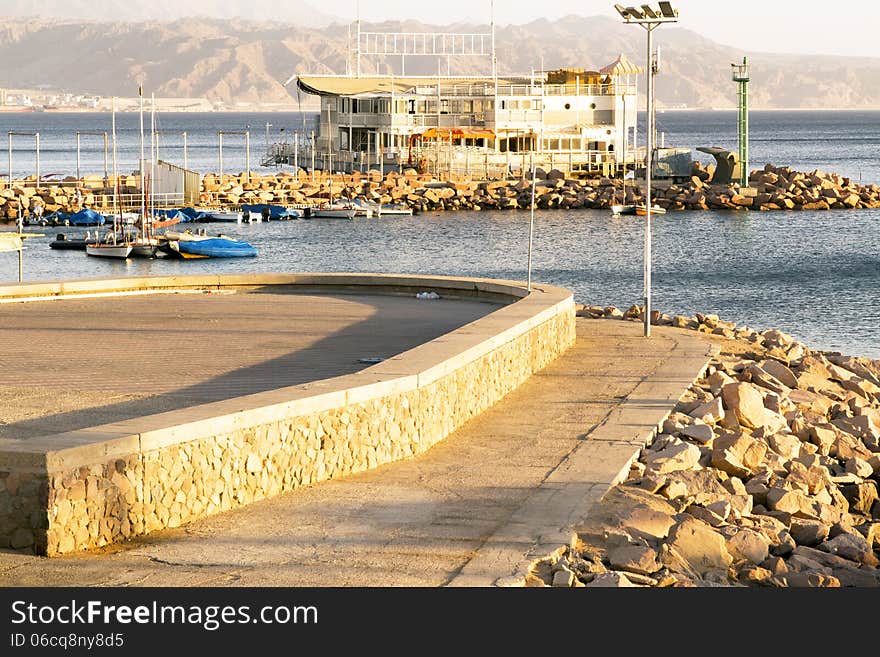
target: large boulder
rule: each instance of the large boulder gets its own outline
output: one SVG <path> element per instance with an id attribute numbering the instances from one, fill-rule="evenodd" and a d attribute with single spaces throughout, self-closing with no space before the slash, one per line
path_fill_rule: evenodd
<path id="1" fill-rule="evenodd" d="M 721 391 L 725 407 L 733 413 L 740 425 L 749 428 L 756 428 L 763 427 L 767 420 L 762 394 L 755 386 L 747 382 L 738 382 L 725 385 Z"/>
<path id="2" fill-rule="evenodd" d="M 670 551 L 674 557 L 683 559 L 691 569 L 702 575 L 718 570 L 726 571 L 733 561 L 733 557 L 729 553 L 724 536 L 707 524 L 692 517 L 686 517 L 671 530 L 669 543 Z"/>

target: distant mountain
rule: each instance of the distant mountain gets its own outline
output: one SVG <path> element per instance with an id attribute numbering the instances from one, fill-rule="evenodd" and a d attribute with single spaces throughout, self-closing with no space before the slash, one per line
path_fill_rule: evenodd
<path id="1" fill-rule="evenodd" d="M 0 19 L 0 88 L 41 88 L 106 96 L 132 96 L 138 81 L 158 97 L 205 97 L 215 102 L 314 103 L 313 97 L 299 96 L 295 85 L 282 86 L 293 73 L 345 73 L 350 62 L 348 25 L 337 23 L 321 27 L 309 27 L 307 12 L 294 22 L 281 23 L 271 13 L 252 12 L 257 20 L 188 18 L 162 22 L 88 22 L 58 18 Z M 694 108 L 735 107 L 737 86 L 731 79 L 731 64 L 747 56 L 752 66 L 751 108 L 880 108 L 880 58 L 786 55 L 748 52 L 714 42 L 683 28 L 667 26 L 654 32 L 654 43 L 661 48 L 661 72 L 657 79 L 656 95 L 658 108 L 690 107 Z M 500 74 L 564 67 L 598 69 L 623 52 L 635 63 L 644 66 L 645 32 L 610 18 L 572 16 L 555 21 L 539 20 L 524 25 L 500 27 L 496 36 Z M 440 28 L 409 21 L 365 26 L 370 31 L 478 32 L 489 30 L 485 25 L 456 25 Z M 435 59 L 407 58 L 406 73 L 436 74 L 438 65 Z M 453 70 L 465 74 L 488 73 L 488 66 L 463 58 L 452 62 Z M 362 61 L 363 72 L 400 70 L 399 56 L 384 62 Z M 304 7 L 304 3 L 271 3 L 275 6 Z M 251 0 L 250 7 L 262 7 L 262 0 Z M 81 1 L 83 5 L 118 4 Z M 206 4 L 190 1 L 191 9 Z M 640 89 L 644 90 L 644 75 L 639 78 Z"/>
<path id="2" fill-rule="evenodd" d="M 322 27 L 341 20 L 319 11 L 312 3 L 301 0 L 208 0 L 152 0 L 148 2 L 138 2 L 114 0 L 0 0 L 0 15 L 10 17 L 28 17 L 60 18 L 87 21 L 114 22 L 121 21 L 132 22 L 153 21 L 157 15 L 169 20 L 199 16 L 223 19 L 243 18 L 253 20 L 291 22 L 308 27 Z"/>

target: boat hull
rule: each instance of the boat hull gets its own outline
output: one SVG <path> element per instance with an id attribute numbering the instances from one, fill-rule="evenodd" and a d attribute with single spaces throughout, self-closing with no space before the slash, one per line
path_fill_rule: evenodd
<path id="1" fill-rule="evenodd" d="M 118 259 L 126 259 L 131 256 L 132 249 L 132 245 L 122 244 L 88 244 L 85 248 L 87 255 L 98 257 Z"/>

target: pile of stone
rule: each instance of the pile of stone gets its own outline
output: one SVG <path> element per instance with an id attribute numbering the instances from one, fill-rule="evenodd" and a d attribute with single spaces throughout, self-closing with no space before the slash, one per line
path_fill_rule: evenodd
<path id="1" fill-rule="evenodd" d="M 730 338 L 699 381 L 693 385 L 631 467 L 629 480 L 611 490 L 597 512 L 603 520 L 578 533 L 577 541 L 534 563 L 526 584 L 541 586 L 673 586 L 880 587 L 880 500 L 880 361 L 815 351 L 777 329 L 760 332 L 720 320 L 714 314 L 671 318 L 674 324 Z M 580 315 L 639 319 L 639 307 L 624 311 L 591 307 L 581 309 Z"/>
<path id="2" fill-rule="evenodd" d="M 315 206 L 329 199 L 355 199 L 383 204 L 403 204 L 417 212 L 532 209 L 532 182 L 523 178 L 489 181 L 475 181 L 462 177 L 444 180 L 406 168 L 402 173 L 393 172 L 383 175 L 378 171 L 333 176 L 331 182 L 324 173 L 282 172 L 270 175 L 249 174 L 207 174 L 202 179 L 198 205 L 234 210 L 244 204 L 275 204 L 287 206 Z M 880 185 L 857 185 L 851 179 L 818 171 L 804 173 L 767 164 L 763 169 L 752 172 L 749 187 L 742 188 L 737 184 L 712 184 L 712 170 L 695 165 L 691 179 L 678 185 L 657 180 L 652 190 L 653 203 L 668 210 L 811 210 L 880 208 Z M 609 178 L 587 180 L 568 178 L 559 170 L 544 171 L 537 169 L 533 207 L 540 209 L 609 209 L 616 204 L 644 204 L 644 192 L 638 185 Z M 87 207 L 103 213 L 113 209 L 113 185 L 99 176 L 91 176 L 79 181 L 66 179 L 64 185 L 34 187 L 20 184 L 0 190 L 0 218 L 16 220 L 22 203 L 26 211 L 30 210 L 36 197 L 41 198 L 46 214 L 59 210 L 70 212 Z M 120 176 L 119 193 L 134 199 L 138 193 L 136 176 Z M 77 187 L 85 195 L 80 206 L 74 206 L 73 195 Z"/>
<path id="3" fill-rule="evenodd" d="M 86 208 L 101 212 L 111 212 L 114 208 L 114 193 L 120 198 L 139 198 L 139 184 L 137 176 L 119 176 L 118 185 L 114 192 L 114 179 L 105 180 L 102 176 L 92 175 L 79 179 L 69 177 L 57 183 L 37 185 L 34 177 L 14 182 L 11 188 L 6 184 L 0 190 L 0 221 L 16 221 L 23 211 L 25 217 L 29 217 L 38 203 L 42 205 L 44 216 L 59 211 L 73 213 Z"/>

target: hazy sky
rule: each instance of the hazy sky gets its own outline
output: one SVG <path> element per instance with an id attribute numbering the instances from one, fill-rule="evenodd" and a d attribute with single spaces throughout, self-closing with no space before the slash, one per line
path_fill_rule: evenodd
<path id="1" fill-rule="evenodd" d="M 717 42 L 753 51 L 849 55 L 880 57 L 880 3 L 875 0 L 850 0 L 841 5 L 813 0 L 735 0 L 728 2 L 717 0 L 673 0 L 672 5 L 679 10 L 679 26 L 691 29 Z M 359 4 L 361 17 L 366 20 L 378 20 L 412 18 L 439 24 L 463 20 L 487 22 L 491 14 L 488 0 L 306 0 L 323 11 L 344 18 L 354 19 Z M 613 1 L 597 0 L 495 0 L 496 21 L 500 24 L 521 23 L 543 17 L 551 20 L 570 14 L 618 17 Z M 822 15 L 822 6 L 829 9 Z M 619 2 L 624 6 L 635 3 Z"/>

